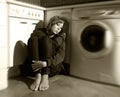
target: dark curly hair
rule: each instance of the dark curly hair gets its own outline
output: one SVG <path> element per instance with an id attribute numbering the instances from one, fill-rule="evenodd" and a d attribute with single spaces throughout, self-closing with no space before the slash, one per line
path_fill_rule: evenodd
<path id="1" fill-rule="evenodd" d="M 48 24 L 46 28 L 49 33 L 51 32 L 51 27 L 55 24 L 59 23 L 63 23 L 64 25 L 64 20 L 61 18 L 63 17 L 55 16 L 50 19 Z M 61 29 L 61 31 L 62 31 L 62 30 Z"/>

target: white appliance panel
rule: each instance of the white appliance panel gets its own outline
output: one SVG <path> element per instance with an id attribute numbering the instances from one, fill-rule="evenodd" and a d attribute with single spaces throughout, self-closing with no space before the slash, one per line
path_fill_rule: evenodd
<path id="1" fill-rule="evenodd" d="M 20 40 L 24 42 L 26 45 L 29 38 L 35 27 L 35 24 L 39 23 L 38 22 L 38 20 L 32 20 L 24 19 L 18 18 L 20 19 L 16 18 L 12 18 L 12 16 L 9 20 L 9 24 L 10 22 L 9 27 L 9 44 L 10 50 L 9 48 L 10 57 L 9 55 L 10 61 L 10 66 L 16 65 L 12 62 L 15 62 L 12 60 L 14 60 L 12 56 L 14 56 L 14 50 L 16 42 Z"/>
<path id="2" fill-rule="evenodd" d="M 74 76 L 87 79 L 90 80 L 112 84 L 120 85 L 120 64 L 119 66 L 120 60 L 119 62 L 120 53 L 119 48 L 120 50 L 120 42 L 119 31 L 120 19 L 108 19 L 98 20 L 100 19 L 92 20 L 88 20 L 90 19 L 86 20 L 72 21 L 72 25 L 71 40 L 71 56 L 70 65 L 71 65 L 70 69 L 70 73 L 73 77 Z M 94 21 L 101 22 L 108 26 L 109 30 L 111 30 L 114 39 L 113 40 L 113 45 L 111 51 L 107 54 L 101 57 L 91 58 L 93 57 L 89 58 L 84 55 L 82 50 L 81 49 L 80 41 L 81 29 L 89 22 L 90 22 L 92 26 L 92 24 Z M 92 53 L 91 54 L 92 56 Z"/>

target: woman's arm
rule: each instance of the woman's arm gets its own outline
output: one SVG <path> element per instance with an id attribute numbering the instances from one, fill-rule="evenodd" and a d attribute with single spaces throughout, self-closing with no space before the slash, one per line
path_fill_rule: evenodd
<path id="1" fill-rule="evenodd" d="M 32 57 L 33 62 L 34 61 L 38 61 L 39 59 L 39 41 L 43 36 L 44 38 L 45 34 L 42 30 L 42 29 L 38 30 L 34 30 L 30 37 L 28 41 L 29 51 L 30 49 L 29 53 L 31 53 Z"/>
<path id="2" fill-rule="evenodd" d="M 58 35 L 57 34 L 57 38 L 56 36 L 54 40 L 56 47 L 57 47 L 61 45 L 62 43 L 63 42 L 64 42 L 66 37 L 66 33 L 62 33 Z"/>
<path id="3" fill-rule="evenodd" d="M 59 46 L 56 52 L 56 54 L 47 60 L 47 64 L 48 66 L 55 65 L 62 63 L 64 61 L 65 53 L 65 39 L 66 35 L 65 34 L 61 34 L 64 36 L 56 38 L 56 42 L 57 41 Z M 59 43 L 60 42 L 62 43 Z"/>

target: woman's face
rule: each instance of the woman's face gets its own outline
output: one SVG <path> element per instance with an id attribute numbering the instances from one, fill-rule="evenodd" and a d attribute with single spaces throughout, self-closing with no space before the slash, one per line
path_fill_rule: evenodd
<path id="1" fill-rule="evenodd" d="M 51 28 L 51 30 L 54 34 L 58 34 L 62 29 L 64 24 L 62 23 L 58 23 L 54 24 Z"/>

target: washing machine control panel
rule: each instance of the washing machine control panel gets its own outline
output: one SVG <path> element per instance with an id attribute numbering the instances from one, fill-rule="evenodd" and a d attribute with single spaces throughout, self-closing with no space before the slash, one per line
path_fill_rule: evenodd
<path id="1" fill-rule="evenodd" d="M 95 19 L 100 18 L 98 19 L 103 18 L 120 18 L 120 9 L 114 8 L 108 8 L 94 9 L 96 8 L 87 10 L 85 9 L 76 8 L 74 10 L 73 8 L 72 17 L 73 20 L 88 19 Z"/>

